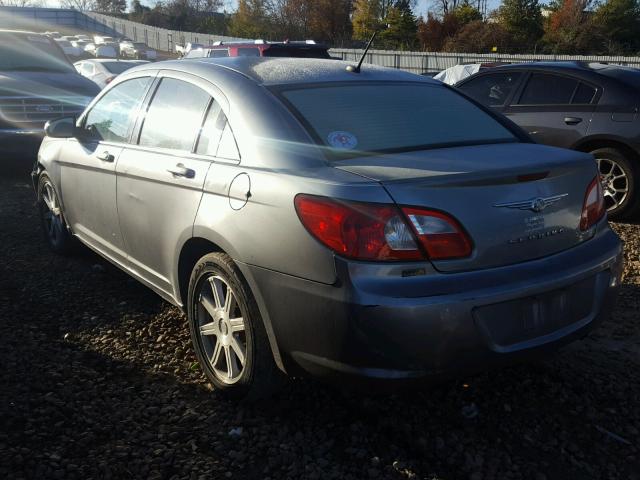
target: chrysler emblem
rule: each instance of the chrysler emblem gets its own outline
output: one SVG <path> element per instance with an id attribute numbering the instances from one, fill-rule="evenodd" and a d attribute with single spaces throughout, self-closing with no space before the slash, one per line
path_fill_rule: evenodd
<path id="1" fill-rule="evenodd" d="M 492 205 L 495 207 L 500 207 L 524 210 L 530 210 L 537 213 L 541 212 L 547 208 L 547 207 L 556 203 L 569 195 L 565 193 L 563 194 L 547 197 L 539 197 L 527 200 L 503 203 Z"/>

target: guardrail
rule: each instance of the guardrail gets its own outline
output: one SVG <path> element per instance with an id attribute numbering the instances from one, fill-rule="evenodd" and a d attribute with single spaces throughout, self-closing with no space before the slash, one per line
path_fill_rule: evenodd
<path id="1" fill-rule="evenodd" d="M 609 63 L 640 67 L 640 57 L 612 56 L 547 55 L 529 54 L 479 54 L 432 52 L 418 52 L 375 50 L 370 50 L 365 58 L 365 62 L 377 65 L 405 70 L 419 74 L 434 73 L 459 64 L 474 63 L 513 63 L 529 61 L 576 61 Z M 354 49 L 331 49 L 330 54 L 334 57 L 356 62 L 362 54 L 362 50 Z"/>

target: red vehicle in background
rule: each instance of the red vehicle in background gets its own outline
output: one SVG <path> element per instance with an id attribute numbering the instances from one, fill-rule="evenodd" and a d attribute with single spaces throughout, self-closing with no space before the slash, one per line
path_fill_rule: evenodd
<path id="1" fill-rule="evenodd" d="M 183 58 L 233 57 L 244 56 L 267 57 L 282 57 L 315 58 L 328 59 L 332 58 L 329 54 L 327 45 L 317 44 L 314 40 L 299 41 L 269 42 L 262 40 L 256 40 L 252 42 L 215 42 L 213 45 L 191 50 Z"/>

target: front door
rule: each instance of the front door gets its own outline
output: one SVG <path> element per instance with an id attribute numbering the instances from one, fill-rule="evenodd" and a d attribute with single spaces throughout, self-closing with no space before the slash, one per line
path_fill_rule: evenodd
<path id="1" fill-rule="evenodd" d="M 133 126 L 139 106 L 151 82 L 151 77 L 142 77 L 126 81 L 114 87 L 95 103 L 82 121 L 79 138 L 66 140 L 59 157 L 61 170 L 61 188 L 66 218 L 74 233 L 92 247 L 122 263 L 126 257 L 123 239 L 120 231 L 116 205 L 116 166 Z"/>

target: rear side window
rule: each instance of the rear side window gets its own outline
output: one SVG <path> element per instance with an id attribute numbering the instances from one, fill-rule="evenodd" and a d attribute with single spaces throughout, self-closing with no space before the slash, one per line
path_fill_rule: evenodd
<path id="1" fill-rule="evenodd" d="M 217 102 L 212 101 L 200 134 L 196 151 L 198 154 L 215 156 L 224 127 L 226 123 L 226 117 L 222 112 L 220 106 Z"/>
<path id="2" fill-rule="evenodd" d="M 543 74 L 533 73 L 529 79 L 522 93 L 518 103 L 522 105 L 547 105 L 570 104 L 575 90 L 578 85 L 578 81 L 572 78 L 549 74 Z"/>
<path id="3" fill-rule="evenodd" d="M 258 48 L 248 47 L 239 47 L 238 50 L 238 56 L 247 56 L 258 57 L 260 56 L 260 52 Z"/>
<path id="4" fill-rule="evenodd" d="M 521 76 L 521 72 L 505 72 L 483 75 L 479 76 L 459 86 L 458 88 L 475 100 L 487 106 L 503 106 L 512 92 L 515 88 Z"/>
<path id="5" fill-rule="evenodd" d="M 596 92 L 596 88 L 586 84 L 580 83 L 574 95 L 571 104 L 590 104 L 593 100 L 595 96 Z"/>
<path id="6" fill-rule="evenodd" d="M 107 141 L 124 142 L 128 141 L 128 133 L 136 117 L 146 91 L 151 81 L 149 77 L 128 80 L 116 86 L 98 100 L 87 115 L 85 122 L 85 129 L 88 129 L 95 138 Z"/>
<path id="7" fill-rule="evenodd" d="M 209 101 L 209 96 L 205 91 L 194 85 L 183 81 L 170 78 L 164 78 L 157 89 L 146 114 L 138 143 L 143 146 L 191 151 L 203 117 L 204 111 Z"/>
<path id="8" fill-rule="evenodd" d="M 209 57 L 216 58 L 229 57 L 229 54 L 228 49 L 220 49 L 216 50 L 212 50 L 211 49 Z"/>
<path id="9" fill-rule="evenodd" d="M 447 146 L 508 142 L 518 141 L 513 133 L 490 115 L 455 92 L 443 86 L 417 83 L 353 83 L 343 85 L 330 84 L 296 89 L 284 89 L 279 90 L 286 103 L 308 128 L 319 143 L 330 148 L 330 154 L 353 155 L 357 152 L 381 152 L 408 151 Z"/>

